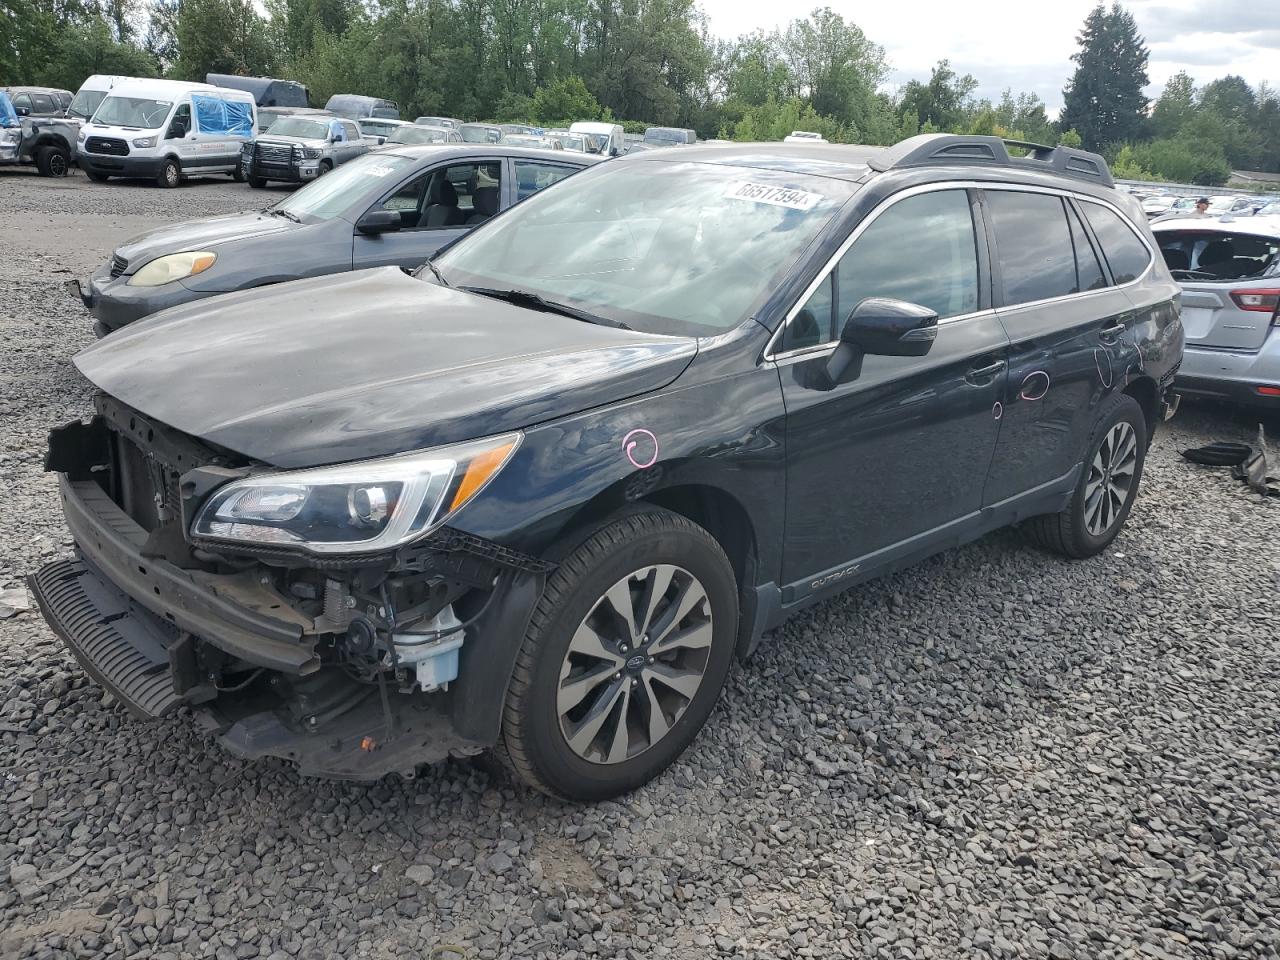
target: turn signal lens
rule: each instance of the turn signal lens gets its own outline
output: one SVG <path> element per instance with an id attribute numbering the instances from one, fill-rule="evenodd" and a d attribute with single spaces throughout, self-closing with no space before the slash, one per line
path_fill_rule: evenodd
<path id="1" fill-rule="evenodd" d="M 513 438 L 508 442 L 483 453 L 471 460 L 467 466 L 451 502 L 448 513 L 453 513 L 473 497 L 504 464 L 517 445 L 517 439 Z"/>

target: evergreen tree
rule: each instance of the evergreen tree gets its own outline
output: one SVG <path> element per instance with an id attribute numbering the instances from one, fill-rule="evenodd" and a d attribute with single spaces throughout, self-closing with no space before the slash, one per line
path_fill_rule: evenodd
<path id="1" fill-rule="evenodd" d="M 1132 15 L 1115 2 L 1108 11 L 1101 3 L 1091 11 L 1078 38 L 1080 48 L 1072 57 L 1078 66 L 1064 91 L 1064 105 L 1060 119 L 1061 130 L 1074 129 L 1079 133 L 1086 148 L 1092 150 L 1138 138 L 1145 124 L 1148 101 L 1143 91 L 1148 82 L 1148 50 Z"/>
<path id="2" fill-rule="evenodd" d="M 1184 71 L 1179 71 L 1170 78 L 1155 105 L 1152 114 L 1153 131 L 1157 137 L 1173 137 L 1188 123 L 1195 109 L 1195 89 L 1191 77 Z"/>

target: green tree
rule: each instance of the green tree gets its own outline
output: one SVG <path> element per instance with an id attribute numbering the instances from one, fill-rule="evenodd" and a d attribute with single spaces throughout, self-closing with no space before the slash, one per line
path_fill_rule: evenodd
<path id="1" fill-rule="evenodd" d="M 178 59 L 177 23 L 182 0 L 153 0 L 149 12 L 148 25 L 144 40 L 144 47 L 159 63 L 162 68 L 169 69 Z"/>
<path id="2" fill-rule="evenodd" d="M 1072 57 L 1077 66 L 1064 91 L 1064 104 L 1060 118 L 1060 128 L 1078 130 L 1087 149 L 1096 150 L 1111 144 L 1139 138 L 1143 130 L 1148 102 L 1142 90 L 1148 82 L 1148 51 L 1131 14 L 1115 2 L 1108 11 L 1101 3 L 1091 11 L 1078 38 L 1080 48 Z"/>
<path id="3" fill-rule="evenodd" d="M 264 20 L 256 11 L 251 0 L 183 0 L 177 16 L 176 31 L 179 53 L 173 72 L 176 78 L 202 82 L 207 73 L 258 75 L 269 73 L 273 58 L 273 52 Z"/>
<path id="4" fill-rule="evenodd" d="M 1175 136 L 1191 118 L 1196 108 L 1194 84 L 1189 74 L 1184 71 L 1179 71 L 1170 78 L 1152 110 L 1152 129 L 1157 137 L 1168 138 Z"/>
<path id="5" fill-rule="evenodd" d="M 67 26 L 58 31 L 55 48 L 42 70 L 32 79 L 47 85 L 75 91 L 87 77 L 93 74 L 111 74 L 148 77 L 159 75 L 160 67 L 154 56 L 131 42 L 122 42 L 116 39 L 113 28 L 104 18 L 96 17 L 86 22 Z"/>
<path id="6" fill-rule="evenodd" d="M 1134 145 L 1130 155 L 1135 163 L 1165 179 L 1200 185 L 1224 185 L 1230 177 L 1231 170 L 1220 144 L 1184 135 L 1171 139 L 1162 139 Z"/>
<path id="7" fill-rule="evenodd" d="M 928 124 L 937 130 L 958 132 L 967 125 L 965 116 L 969 99 L 979 82 L 970 75 L 958 76 L 951 67 L 949 61 L 944 59 L 933 68 L 928 82 L 910 81 L 903 88 L 898 104 L 899 111 L 912 111 L 923 124 Z"/>
<path id="8" fill-rule="evenodd" d="M 565 120 L 591 120 L 600 116 L 600 105 L 589 91 L 580 77 L 572 76 L 558 81 L 547 87 L 540 87 L 534 92 L 531 103 L 532 117 L 542 123 L 549 124 Z"/>

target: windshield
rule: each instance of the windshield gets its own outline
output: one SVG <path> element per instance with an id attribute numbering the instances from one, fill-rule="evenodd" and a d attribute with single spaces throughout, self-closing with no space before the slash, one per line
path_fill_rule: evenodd
<path id="1" fill-rule="evenodd" d="M 643 142 L 653 144 L 686 144 L 687 136 L 683 130 L 668 128 L 648 128 L 643 135 Z"/>
<path id="2" fill-rule="evenodd" d="M 464 141 L 470 143 L 496 143 L 501 139 L 502 133 L 496 128 L 464 124 L 457 129 Z"/>
<path id="3" fill-rule="evenodd" d="M 368 191 L 379 184 L 385 184 L 389 189 L 398 181 L 392 175 L 413 163 L 412 159 L 380 152 L 366 154 L 340 166 L 331 172 L 301 188 L 269 209 L 287 214 L 301 220 L 329 220 L 339 216 Z"/>
<path id="4" fill-rule="evenodd" d="M 146 129 L 159 129 L 168 117 L 172 105 L 170 101 L 107 95 L 92 116 L 93 122 L 98 124 Z"/>
<path id="5" fill-rule="evenodd" d="M 557 142 L 559 142 L 564 149 L 581 152 L 585 152 L 586 146 L 584 138 L 579 135 L 559 134 L 552 134 L 548 136 Z"/>
<path id="6" fill-rule="evenodd" d="M 0 91 L 0 127 L 15 127 L 20 125 L 19 119 L 8 95 L 5 91 Z"/>
<path id="7" fill-rule="evenodd" d="M 328 120 L 316 120 L 293 116 L 284 116 L 271 125 L 270 131 L 272 135 L 279 136 L 294 137 L 303 139 L 326 140 L 329 135 L 330 124 Z"/>
<path id="8" fill-rule="evenodd" d="M 448 142 L 448 131 L 443 129 L 417 126 L 401 127 L 387 139 L 386 144 L 417 144 L 440 143 Z"/>
<path id="9" fill-rule="evenodd" d="M 106 95 L 106 91 L 90 90 L 81 90 L 74 97 L 68 109 L 68 113 L 72 116 L 87 120 L 91 117 Z"/>
<path id="10" fill-rule="evenodd" d="M 635 162 L 602 165 L 572 178 L 572 189 L 548 188 L 519 203 L 490 228 L 468 235 L 434 262 L 450 285 L 530 292 L 651 333 L 706 337 L 729 330 L 746 320 L 855 188 L 844 181 L 790 173 L 697 163 Z"/>
<path id="11" fill-rule="evenodd" d="M 587 147 L 587 151 L 593 153 L 601 153 L 607 148 L 609 137 L 607 134 L 593 134 L 589 133 L 584 135 L 584 139 Z"/>

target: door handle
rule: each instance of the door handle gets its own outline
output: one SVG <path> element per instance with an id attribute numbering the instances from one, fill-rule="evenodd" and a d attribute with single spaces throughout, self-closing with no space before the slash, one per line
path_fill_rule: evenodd
<path id="1" fill-rule="evenodd" d="M 1099 332 L 1100 337 L 1104 339 L 1115 339 L 1122 335 L 1126 329 L 1124 322 L 1117 322 L 1100 329 Z"/>
<path id="2" fill-rule="evenodd" d="M 1006 367 L 1006 361 L 1000 360 L 982 367 L 970 369 L 965 376 L 965 380 L 970 383 L 976 385 L 976 381 L 982 381 L 989 380 L 999 374 Z"/>

